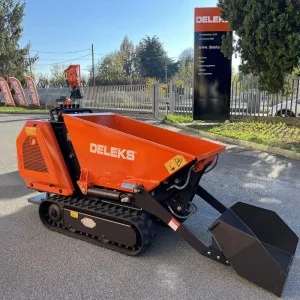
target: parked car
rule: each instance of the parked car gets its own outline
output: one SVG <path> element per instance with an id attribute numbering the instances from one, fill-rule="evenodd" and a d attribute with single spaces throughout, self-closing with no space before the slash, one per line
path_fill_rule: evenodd
<path id="1" fill-rule="evenodd" d="M 289 101 L 284 101 L 272 107 L 269 111 L 269 115 L 272 116 L 292 117 L 300 117 L 300 98 Z"/>

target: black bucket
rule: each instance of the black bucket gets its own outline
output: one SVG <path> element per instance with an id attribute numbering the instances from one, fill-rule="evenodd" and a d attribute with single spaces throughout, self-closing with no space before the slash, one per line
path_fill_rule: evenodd
<path id="1" fill-rule="evenodd" d="M 238 202 L 222 214 L 220 218 L 215 221 L 210 228 L 213 237 L 226 258 L 238 274 L 242 277 L 280 297 L 296 250 L 299 238 L 275 212 L 248 204 Z"/>

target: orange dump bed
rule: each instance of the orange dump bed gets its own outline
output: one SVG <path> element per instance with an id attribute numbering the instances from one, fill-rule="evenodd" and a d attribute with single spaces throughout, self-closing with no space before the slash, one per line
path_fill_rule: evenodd
<path id="1" fill-rule="evenodd" d="M 224 150 L 224 146 L 197 138 L 185 135 L 122 116 L 110 113 L 92 114 L 76 114 L 70 115 L 64 114 L 64 119 L 70 139 L 73 145 L 81 168 L 85 174 L 85 180 L 91 185 L 103 186 L 109 188 L 116 188 L 122 190 L 127 190 L 129 185 L 143 184 L 147 190 L 151 190 L 174 173 L 193 161 L 213 160 L 216 155 Z"/>

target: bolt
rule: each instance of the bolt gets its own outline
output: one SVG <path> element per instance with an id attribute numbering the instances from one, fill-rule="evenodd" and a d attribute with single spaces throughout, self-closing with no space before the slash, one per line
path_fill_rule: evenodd
<path id="1" fill-rule="evenodd" d="M 69 158 L 73 158 L 73 154 L 71 153 L 70 152 Z"/>
<path id="2" fill-rule="evenodd" d="M 211 252 L 209 251 L 208 250 L 207 255 L 211 255 Z"/>
<path id="3" fill-rule="evenodd" d="M 226 260 L 226 264 L 229 264 L 229 262 L 230 261 Z"/>
<path id="4" fill-rule="evenodd" d="M 134 193 L 140 193 L 142 191 L 138 188 L 135 188 L 133 189 Z"/>
<path id="5" fill-rule="evenodd" d="M 181 211 L 182 209 L 181 205 L 180 207 L 179 205 L 177 208 L 177 211 Z"/>
<path id="6" fill-rule="evenodd" d="M 152 193 L 151 191 L 151 195 L 154 196 L 155 194 L 154 190 Z"/>
<path id="7" fill-rule="evenodd" d="M 121 202 L 126 203 L 130 202 L 130 198 L 129 197 L 125 197 L 121 199 Z"/>
<path id="8" fill-rule="evenodd" d="M 220 258 L 220 256 L 217 256 L 218 261 Z"/>
<path id="9" fill-rule="evenodd" d="M 175 183 L 177 184 L 181 181 L 179 179 L 175 179 Z"/>

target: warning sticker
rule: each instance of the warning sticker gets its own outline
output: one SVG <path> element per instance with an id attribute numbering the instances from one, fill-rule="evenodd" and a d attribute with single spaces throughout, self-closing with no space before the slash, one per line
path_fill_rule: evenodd
<path id="1" fill-rule="evenodd" d="M 180 222 L 179 222 L 174 218 L 173 218 L 169 221 L 168 226 L 172 228 L 171 229 L 175 231 L 179 228 L 180 224 Z"/>
<path id="2" fill-rule="evenodd" d="M 170 174 L 174 173 L 176 171 L 187 163 L 184 157 L 180 155 L 177 155 L 170 160 L 164 164 L 166 168 Z"/>
<path id="3" fill-rule="evenodd" d="M 70 211 L 70 216 L 73 218 L 77 218 L 78 220 L 78 212 L 74 211 Z"/>
<path id="4" fill-rule="evenodd" d="M 25 127 L 25 131 L 27 136 L 36 136 L 36 127 Z"/>

